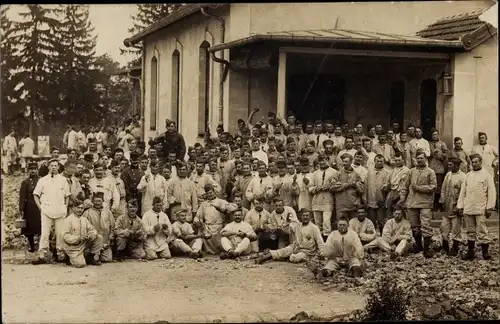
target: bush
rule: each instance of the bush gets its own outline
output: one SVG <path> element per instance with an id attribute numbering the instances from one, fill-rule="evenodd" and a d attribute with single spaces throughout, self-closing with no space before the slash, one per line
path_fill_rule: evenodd
<path id="1" fill-rule="evenodd" d="M 377 282 L 375 291 L 369 295 L 366 307 L 361 317 L 361 321 L 402 321 L 406 320 L 406 313 L 410 305 L 410 299 L 408 293 L 402 288 L 398 286 L 396 282 L 387 276 L 384 276 Z"/>

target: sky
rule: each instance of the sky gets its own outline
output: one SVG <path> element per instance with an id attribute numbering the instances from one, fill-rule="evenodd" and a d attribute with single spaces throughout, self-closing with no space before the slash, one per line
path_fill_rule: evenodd
<path id="1" fill-rule="evenodd" d="M 98 56 L 107 53 L 115 60 L 124 65 L 130 60 L 130 56 L 120 55 L 119 47 L 124 47 L 123 42 L 124 39 L 131 36 L 127 31 L 132 25 L 132 20 L 130 16 L 136 13 L 137 6 L 134 4 L 92 4 L 90 7 L 90 20 L 95 29 L 97 37 L 96 51 Z M 17 21 L 19 12 L 24 11 L 21 5 L 11 5 L 9 11 L 9 16 Z"/>

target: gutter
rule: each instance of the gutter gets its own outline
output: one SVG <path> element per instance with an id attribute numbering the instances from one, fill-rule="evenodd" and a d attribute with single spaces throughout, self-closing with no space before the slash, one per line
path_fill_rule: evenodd
<path id="1" fill-rule="evenodd" d="M 224 84 L 228 74 L 230 64 L 224 57 L 224 51 L 221 52 L 220 58 L 216 57 L 214 52 L 210 52 L 210 48 L 208 49 L 211 54 L 212 59 L 216 62 L 220 64 L 219 93 L 219 119 L 218 123 L 223 125 L 224 117 Z M 202 14 L 215 20 L 219 21 L 220 25 L 220 44 L 219 46 L 224 44 L 225 38 L 225 22 L 222 17 L 213 15 L 206 12 L 205 8 L 201 7 L 200 10 Z"/>
<path id="2" fill-rule="evenodd" d="M 433 46 L 444 48 L 463 50 L 465 49 L 464 44 L 460 41 L 443 41 L 431 40 L 427 41 L 423 40 L 401 40 L 361 39 L 347 38 L 325 37 L 303 36 L 272 35 L 266 34 L 262 34 L 260 35 L 255 35 L 234 41 L 210 47 L 208 51 L 212 53 L 262 41 L 305 42 L 314 42 L 344 44 L 367 44 L 371 45 L 406 46 L 428 47 Z"/>

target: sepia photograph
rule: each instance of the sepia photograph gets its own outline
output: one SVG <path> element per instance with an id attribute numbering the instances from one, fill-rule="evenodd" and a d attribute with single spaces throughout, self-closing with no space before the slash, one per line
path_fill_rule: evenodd
<path id="1" fill-rule="evenodd" d="M 4 4 L 0 5 L 1 291 L 2 323 L 217 323 L 427 321 L 500 320 L 499 230 L 498 5 L 496 0 L 430 1 L 88 4 Z"/>

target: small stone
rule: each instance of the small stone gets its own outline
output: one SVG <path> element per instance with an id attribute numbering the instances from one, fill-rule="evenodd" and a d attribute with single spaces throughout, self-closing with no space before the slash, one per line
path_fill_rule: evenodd
<path id="1" fill-rule="evenodd" d="M 426 279 L 428 276 L 425 274 L 420 274 L 418 275 L 419 279 Z"/>
<path id="2" fill-rule="evenodd" d="M 426 281 L 422 281 L 421 284 L 422 287 L 427 288 L 429 287 L 428 283 Z"/>
<path id="3" fill-rule="evenodd" d="M 188 285 L 184 285 L 184 288 L 188 288 Z"/>
<path id="4" fill-rule="evenodd" d="M 489 280 L 487 283 L 488 287 L 493 287 L 497 286 L 497 282 L 494 280 Z"/>
<path id="5" fill-rule="evenodd" d="M 426 302 L 431 303 L 435 303 L 436 301 L 437 300 L 433 297 L 430 296 L 425 298 Z"/>
<path id="6" fill-rule="evenodd" d="M 309 315 L 306 312 L 302 311 L 293 316 L 290 320 L 293 321 L 306 321 L 310 319 Z"/>
<path id="7" fill-rule="evenodd" d="M 432 305 L 428 307 L 427 307 L 424 312 L 424 316 L 428 319 L 437 319 L 442 312 L 442 309 L 440 305 Z"/>
<path id="8" fill-rule="evenodd" d="M 451 302 L 449 301 L 444 301 L 441 305 L 445 312 L 449 312 L 452 308 Z"/>

